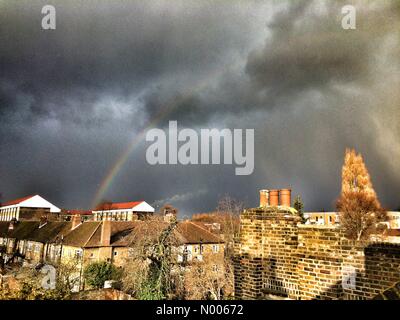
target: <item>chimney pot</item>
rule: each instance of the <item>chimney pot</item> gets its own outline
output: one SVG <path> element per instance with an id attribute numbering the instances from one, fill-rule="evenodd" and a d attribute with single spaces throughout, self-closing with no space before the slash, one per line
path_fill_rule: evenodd
<path id="1" fill-rule="evenodd" d="M 281 189 L 280 192 L 280 205 L 283 206 L 291 207 L 291 189 Z"/>
<path id="2" fill-rule="evenodd" d="M 279 204 L 279 190 L 270 190 L 269 193 L 269 198 L 270 206 L 278 206 Z"/>

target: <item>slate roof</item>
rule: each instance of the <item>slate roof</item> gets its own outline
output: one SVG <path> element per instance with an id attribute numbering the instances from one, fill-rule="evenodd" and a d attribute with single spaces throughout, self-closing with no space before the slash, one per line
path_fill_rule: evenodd
<path id="1" fill-rule="evenodd" d="M 0 222 L 0 237 L 17 239 L 18 240 L 26 240 L 44 243 L 48 242 L 52 242 L 56 240 L 63 235 L 65 235 L 70 231 L 71 227 L 71 222 L 48 222 L 40 227 L 41 223 L 38 221 L 21 221 L 14 223 L 14 227 L 11 231 L 9 228 L 10 222 L 3 221 L 5 222 Z"/>
<path id="2" fill-rule="evenodd" d="M 222 243 L 224 242 L 221 238 L 204 228 L 190 221 L 186 221 L 178 223 L 176 230 L 179 240 L 184 244 L 195 244 L 200 242 L 204 244 L 211 243 Z"/>
<path id="3" fill-rule="evenodd" d="M 90 221 L 82 223 L 72 230 L 64 237 L 63 242 L 64 245 L 76 247 L 84 247 L 98 229 L 101 229 L 101 222 L 99 221 Z"/>
<path id="4" fill-rule="evenodd" d="M 63 238 L 63 244 L 69 246 L 84 248 L 101 247 L 101 231 L 102 221 L 89 221 L 82 223 L 75 228 L 71 230 L 72 222 L 48 222 L 40 227 L 40 221 L 21 221 L 14 224 L 14 230 L 9 230 L 10 222 L 0 222 L 0 237 L 34 241 L 44 243 L 50 243 Z M 223 243 L 222 239 L 204 228 L 189 221 L 179 222 L 174 232 L 177 239 L 181 244 L 214 243 Z M 128 246 L 135 237 L 141 237 L 139 233 L 146 229 L 137 228 L 139 225 L 147 222 L 142 221 L 134 221 L 130 222 L 118 221 L 111 221 L 111 233 L 110 246 Z M 157 234 L 162 232 L 170 223 L 161 221 L 151 229 Z M 148 229 L 143 232 L 150 232 Z"/>
<path id="5" fill-rule="evenodd" d="M 127 240 L 127 236 L 129 236 L 133 231 L 135 227 L 141 221 L 124 222 L 126 221 L 111 221 L 111 233 L 110 246 L 125 246 L 129 245 L 129 241 Z M 100 242 L 101 238 L 101 227 L 97 228 L 93 235 L 90 239 L 85 245 L 85 247 L 99 247 L 101 246 Z"/>

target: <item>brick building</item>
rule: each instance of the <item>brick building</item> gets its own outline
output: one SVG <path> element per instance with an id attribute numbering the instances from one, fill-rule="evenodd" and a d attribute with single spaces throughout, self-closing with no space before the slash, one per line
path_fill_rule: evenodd
<path id="1" fill-rule="evenodd" d="M 236 242 L 235 253 L 235 296 L 239 299 L 265 299 L 272 295 L 294 299 L 372 299 L 388 288 L 400 281 L 400 245 L 386 242 L 374 242 L 352 241 L 346 239 L 340 226 L 330 225 L 305 225 L 300 223 L 300 219 L 296 211 L 285 206 L 270 206 L 261 201 L 260 207 L 245 210 L 241 216 L 241 230 Z"/>

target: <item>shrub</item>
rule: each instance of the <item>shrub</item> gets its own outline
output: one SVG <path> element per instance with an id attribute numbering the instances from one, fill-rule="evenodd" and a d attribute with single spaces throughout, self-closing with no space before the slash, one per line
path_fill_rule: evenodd
<path id="1" fill-rule="evenodd" d="M 120 270 L 110 263 L 106 262 L 95 262 L 85 267 L 84 272 L 84 278 L 87 284 L 94 288 L 98 289 L 104 287 L 104 282 L 108 280 L 112 280 L 119 281 L 121 277 L 121 273 Z"/>

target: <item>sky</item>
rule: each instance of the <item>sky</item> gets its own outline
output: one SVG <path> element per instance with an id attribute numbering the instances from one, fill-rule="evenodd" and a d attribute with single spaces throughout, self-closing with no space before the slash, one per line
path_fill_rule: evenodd
<path id="1" fill-rule="evenodd" d="M 59 207 L 90 209 L 97 200 L 122 201 L 145 200 L 157 208 L 167 202 L 177 207 L 182 216 L 213 210 L 222 196 L 229 195 L 251 208 L 259 205 L 259 189 L 292 188 L 292 194 L 302 196 L 306 211 L 332 210 L 341 187 L 341 168 L 346 148 L 354 148 L 363 155 L 381 204 L 390 210 L 400 208 L 400 1 L 370 1 L 301 1 L 187 1 L 108 1 L 104 0 L 66 1 L 0 1 L 0 189 L 3 201 L 37 193 Z M 255 166 L 252 175 L 236 176 L 233 165 L 151 165 L 146 162 L 146 151 L 149 145 L 144 134 L 150 128 L 166 128 L 171 120 L 177 121 L 179 128 L 255 129 Z M 356 7 L 356 30 L 343 30 L 341 8 L 348 3 Z M 56 8 L 56 30 L 43 30 L 41 9 L 48 3 Z"/>

